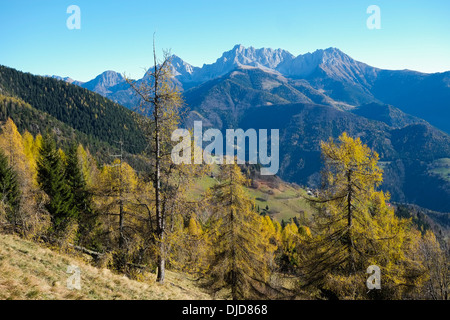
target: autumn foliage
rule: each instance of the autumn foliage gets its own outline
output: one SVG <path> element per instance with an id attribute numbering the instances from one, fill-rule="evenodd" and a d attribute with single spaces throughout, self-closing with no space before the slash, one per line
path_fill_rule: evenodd
<path id="1" fill-rule="evenodd" d="M 216 169 L 215 184 L 206 190 L 199 199 L 191 199 L 188 191 L 203 174 L 212 170 L 208 165 L 201 168 L 185 165 L 175 169 L 161 156 L 160 215 L 155 208 L 155 176 L 137 171 L 123 158 L 112 159 L 107 163 L 99 163 L 82 144 L 61 144 L 53 133 L 34 136 L 26 131 L 21 134 L 11 119 L 2 125 L 0 139 L 0 227 L 2 231 L 38 241 L 54 249 L 73 253 L 80 250 L 92 256 L 91 262 L 141 280 L 147 272 L 155 272 L 161 264 L 161 248 L 163 244 L 166 268 L 191 275 L 214 297 L 236 299 L 304 298 L 311 299 L 449 299 L 449 267 L 448 244 L 430 230 L 418 229 L 411 219 L 397 217 L 389 201 L 390 195 L 380 189 L 383 179 L 383 172 L 378 163 L 378 155 L 356 138 L 343 134 L 337 139 L 321 143 L 323 160 L 322 187 L 307 199 L 315 211 L 312 217 L 280 222 L 273 219 L 265 209 L 260 215 L 248 192 L 249 181 L 244 170 L 237 165 L 223 165 Z M 377 265 L 381 271 L 381 290 L 367 290 L 367 267 Z"/>

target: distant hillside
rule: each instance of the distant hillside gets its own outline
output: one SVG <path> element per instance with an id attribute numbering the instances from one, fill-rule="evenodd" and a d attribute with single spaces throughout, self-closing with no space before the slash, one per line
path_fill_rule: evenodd
<path id="1" fill-rule="evenodd" d="M 43 77 L 21 72 L 4 66 L 0 66 L 0 94 L 17 98 L 39 111 L 44 112 L 63 123 L 88 136 L 113 145 L 121 139 L 128 142 L 124 146 L 125 150 L 134 153 L 142 151 L 145 145 L 143 136 L 136 122 L 135 115 L 129 110 L 120 105 L 105 98 L 100 95 L 66 82 L 47 77 Z"/>
<path id="2" fill-rule="evenodd" d="M 96 268 L 83 261 L 84 258 L 60 253 L 44 248 L 33 242 L 27 241 L 15 236 L 0 234 L 0 300 L 93 300 L 188 300 L 193 299 L 197 300 L 210 299 L 210 296 L 204 293 L 195 286 L 195 282 L 182 274 L 166 271 L 166 283 L 162 285 L 155 283 L 153 274 L 147 274 L 146 280 L 139 282 L 114 273 L 104 268 Z M 67 273 L 67 268 L 71 265 L 79 267 L 81 272 L 81 290 L 68 289 L 66 283 L 71 274 Z"/>
<path id="3" fill-rule="evenodd" d="M 0 94 L 0 124 L 4 123 L 8 118 L 12 119 L 18 128 L 19 132 L 23 133 L 26 130 L 35 135 L 50 132 L 57 138 L 58 146 L 67 146 L 74 141 L 82 144 L 87 147 L 96 158 L 102 162 L 111 160 L 109 154 L 112 146 L 96 137 L 85 134 L 58 120 L 54 117 L 44 112 L 38 110 L 34 108 L 29 104 L 18 98 L 10 97 Z"/>
<path id="4" fill-rule="evenodd" d="M 425 74 L 413 71 L 406 70 L 402 71 L 394 71 L 384 70 L 378 73 L 377 79 L 373 84 L 370 91 L 382 102 L 393 105 L 398 108 L 407 113 L 423 119 L 440 129 L 450 134 L 450 71 L 432 74 Z"/>
<path id="5" fill-rule="evenodd" d="M 368 119 L 380 121 L 394 128 L 402 128 L 408 125 L 413 124 L 424 124 L 427 122 L 420 118 L 412 116 L 403 112 L 399 109 L 393 106 L 389 105 L 374 103 L 363 105 L 351 110 L 352 113 L 359 115 Z"/>
<path id="6" fill-rule="evenodd" d="M 303 185 L 318 186 L 320 182 L 320 172 L 322 163 L 320 156 L 320 141 L 326 141 L 330 137 L 337 138 L 344 130 L 352 136 L 360 137 L 363 142 L 378 152 L 380 156 L 380 164 L 384 170 L 384 179 L 383 188 L 391 193 L 395 202 L 411 202 L 430 209 L 443 212 L 450 212 L 450 182 L 439 174 L 434 174 L 429 170 L 438 170 L 439 164 L 434 160 L 448 158 L 450 154 L 450 136 L 425 122 L 414 123 L 401 128 L 392 127 L 383 122 L 369 119 L 349 112 L 338 110 L 332 107 L 312 104 L 285 104 L 251 108 L 246 111 L 239 124 L 242 129 L 253 128 L 280 129 L 280 167 L 279 176 L 286 181 L 293 182 Z M 397 119 L 410 119 L 405 115 L 394 113 Z M 395 119 L 385 118 L 386 122 L 391 122 Z"/>
<path id="7" fill-rule="evenodd" d="M 241 67 L 216 79 L 206 82 L 183 93 L 187 105 L 192 110 L 199 113 L 208 119 L 211 126 L 218 128 L 225 128 L 236 127 L 245 110 L 253 107 L 294 103 L 315 103 L 327 105 L 335 107 L 339 109 L 347 107 L 346 105 L 335 101 L 312 87 L 306 82 L 298 80 L 294 81 L 286 78 L 279 74 L 252 67 Z"/>
<path id="8" fill-rule="evenodd" d="M 450 213 L 446 213 L 436 212 L 414 205 L 400 204 L 395 204 L 395 212 L 397 216 L 405 218 L 412 218 L 413 223 L 423 232 L 429 229 L 431 229 L 439 239 L 444 240 L 450 238 Z"/>

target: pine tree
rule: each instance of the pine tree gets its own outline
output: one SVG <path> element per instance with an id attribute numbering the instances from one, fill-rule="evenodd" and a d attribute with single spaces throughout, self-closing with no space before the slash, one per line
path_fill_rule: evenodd
<path id="1" fill-rule="evenodd" d="M 282 262 L 283 260 L 283 268 L 289 270 L 295 266 L 299 266 L 301 258 L 300 256 L 301 254 L 300 250 L 299 250 L 301 239 L 297 225 L 292 222 L 288 224 L 283 229 L 281 233 L 281 237 L 283 249 Z"/>
<path id="2" fill-rule="evenodd" d="M 78 148 L 76 144 L 72 144 L 67 155 L 65 173 L 68 185 L 73 196 L 73 202 L 76 212 L 76 216 L 80 229 L 79 231 L 82 236 L 87 236 L 94 226 L 96 222 L 96 218 L 92 203 L 92 193 L 88 190 L 86 182 L 83 174 L 81 165 L 78 156 Z"/>
<path id="3" fill-rule="evenodd" d="M 59 152 L 56 148 L 55 143 L 49 135 L 46 135 L 43 139 L 39 154 L 38 165 L 38 183 L 42 190 L 50 197 L 46 207 L 52 218 L 53 227 L 55 231 L 63 230 L 67 225 L 70 220 L 76 218 L 76 209 L 74 205 L 74 198 L 66 178 L 64 164 Z"/>
<path id="4" fill-rule="evenodd" d="M 25 147 L 24 147 L 22 135 L 18 131 L 17 127 L 12 119 L 8 118 L 8 119 L 2 128 L 2 132 L 0 138 L 0 146 L 8 159 L 10 166 L 14 166 L 15 172 L 17 173 L 20 184 L 21 184 L 23 188 L 25 184 L 31 183 L 33 171 L 30 164 L 30 160 L 28 159 L 26 154 L 27 152 Z"/>
<path id="5" fill-rule="evenodd" d="M 208 275 L 208 285 L 215 292 L 222 290 L 228 290 L 232 299 L 245 299 L 266 297 L 270 293 L 269 279 L 273 262 L 273 253 L 277 248 L 270 243 L 268 235 L 263 232 L 265 227 L 260 216 L 251 209 L 255 207 L 242 187 L 249 182 L 243 176 L 239 167 L 235 164 L 222 166 L 218 184 L 211 188 L 210 193 L 213 214 L 212 218 L 215 234 L 212 244 L 214 256 Z"/>
<path id="6" fill-rule="evenodd" d="M 36 167 L 36 157 L 37 159 L 39 149 L 41 136 L 36 137 L 36 139 L 34 138 L 32 134 L 27 131 L 25 131 L 22 136 L 22 140 L 23 148 L 26 158 L 29 162 L 29 166 L 31 169 L 33 173 L 33 183 L 37 182 L 36 181 L 37 174 Z"/>
<path id="7" fill-rule="evenodd" d="M 393 296 L 398 293 L 399 284 L 406 282 L 407 277 L 413 284 L 421 275 L 420 267 L 412 271 L 417 263 L 405 255 L 409 245 L 417 240 L 416 236 L 410 232 L 410 221 L 402 220 L 395 217 L 393 210 L 386 205 L 390 195 L 375 189 L 382 183 L 382 169 L 378 167 L 378 154 L 362 144 L 360 138 L 354 139 L 343 133 L 339 138 L 339 143 L 335 143 L 331 138 L 329 142 L 322 142 L 321 147 L 325 168 L 322 173 L 323 179 L 323 187 L 318 197 L 310 197 L 310 203 L 318 209 L 314 216 L 314 237 L 308 247 L 307 258 L 303 268 L 303 278 L 305 286 L 314 285 L 321 290 L 343 298 L 368 298 L 365 284 L 366 270 L 371 264 L 381 267 L 385 289 L 382 294 Z"/>
<path id="8" fill-rule="evenodd" d="M 450 300 L 450 251 L 448 245 L 448 240 L 440 244 L 431 230 L 428 230 L 424 235 L 419 247 L 418 248 L 423 258 L 424 264 L 427 271 L 427 280 L 424 285 L 425 289 L 423 293 L 427 298 L 435 300 Z"/>
<path id="9" fill-rule="evenodd" d="M 21 193 L 16 173 L 13 170 L 8 164 L 8 160 L 3 151 L 0 148 L 0 200 L 2 204 L 5 211 L 7 220 L 12 224 L 15 230 L 17 223 L 17 211 L 19 206 Z"/>

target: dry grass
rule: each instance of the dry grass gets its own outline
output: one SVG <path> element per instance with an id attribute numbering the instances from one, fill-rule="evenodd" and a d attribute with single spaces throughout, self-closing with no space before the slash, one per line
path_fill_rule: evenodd
<path id="1" fill-rule="evenodd" d="M 64 300 L 69 299 L 132 300 L 136 299 L 147 300 L 210 299 L 211 297 L 197 288 L 192 280 L 182 274 L 167 271 L 165 284 L 161 285 L 154 282 L 155 277 L 152 273 L 147 276 L 145 281 L 139 282 L 113 273 L 107 269 L 99 269 L 89 265 L 75 257 L 58 253 L 32 242 L 21 239 L 15 236 L 0 234 L 0 299 L 51 299 Z M 67 288 L 67 280 L 71 275 L 66 273 L 68 265 L 74 265 L 79 267 L 81 271 L 81 290 Z"/>

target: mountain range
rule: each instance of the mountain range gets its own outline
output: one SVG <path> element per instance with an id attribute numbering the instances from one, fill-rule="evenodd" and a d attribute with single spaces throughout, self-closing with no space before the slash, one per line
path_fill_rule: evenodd
<path id="1" fill-rule="evenodd" d="M 280 167 L 279 176 L 286 181 L 314 187 L 319 186 L 320 158 L 320 141 L 338 137 L 343 131 L 357 137 L 380 154 L 380 164 L 384 170 L 384 180 L 382 188 L 391 193 L 393 202 L 413 203 L 439 212 L 450 212 L 450 72 L 428 74 L 407 70 L 383 70 L 355 60 L 335 47 L 295 56 L 284 50 L 246 48 L 240 45 L 236 45 L 211 64 L 195 67 L 176 56 L 172 55 L 173 81 L 182 91 L 189 112 L 184 125 L 190 127 L 194 120 L 203 120 L 203 128 L 214 127 L 223 130 L 229 128 L 280 129 Z M 113 71 L 107 71 L 87 82 L 77 82 L 69 78 L 59 79 L 99 94 L 132 110 L 139 102 L 121 74 Z M 148 81 L 149 77 L 146 73 L 138 82 Z"/>
<path id="2" fill-rule="evenodd" d="M 211 64 L 205 64 L 201 67 L 194 67 L 177 56 L 172 56 L 174 80 L 182 91 L 186 91 L 211 81 L 215 81 L 224 76 L 234 76 L 233 71 L 257 69 L 263 73 L 268 79 L 256 84 L 261 86 L 255 88 L 253 83 L 249 83 L 249 88 L 278 96 L 286 101 L 286 94 L 293 94 L 286 102 L 301 102 L 308 101 L 345 109 L 350 109 L 365 104 L 372 103 L 391 104 L 408 114 L 422 118 L 443 131 L 450 133 L 450 110 L 448 101 L 450 101 L 450 72 L 428 74 L 407 70 L 383 70 L 355 60 L 335 47 L 295 56 L 285 50 L 265 48 L 257 49 L 252 47 L 246 48 L 241 45 L 236 45 Z M 75 83 L 110 99 L 131 109 L 138 103 L 121 74 L 113 71 L 106 71 L 92 80 L 85 83 Z M 201 107 L 196 103 L 188 105 L 193 109 Z M 145 81 L 149 77 L 145 75 L 138 81 Z M 271 103 L 272 96 L 265 103 Z"/>

